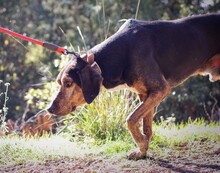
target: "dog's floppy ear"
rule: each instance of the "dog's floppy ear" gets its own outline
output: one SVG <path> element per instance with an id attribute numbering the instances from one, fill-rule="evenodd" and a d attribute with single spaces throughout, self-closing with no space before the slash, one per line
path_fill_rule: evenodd
<path id="1" fill-rule="evenodd" d="M 99 65 L 95 62 L 94 62 L 94 55 L 91 55 L 87 57 L 88 64 L 80 71 L 79 76 L 81 82 L 81 86 L 85 100 L 89 105 L 96 97 L 99 93 L 100 91 L 101 83 L 103 79 L 101 75 L 101 71 L 99 71 L 101 69 L 97 66 Z M 97 70 L 98 68 L 99 70 Z"/>

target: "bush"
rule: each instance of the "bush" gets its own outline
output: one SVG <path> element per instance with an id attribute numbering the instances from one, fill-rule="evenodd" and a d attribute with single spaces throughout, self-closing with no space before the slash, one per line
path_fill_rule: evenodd
<path id="1" fill-rule="evenodd" d="M 94 102 L 89 105 L 82 106 L 78 111 L 74 113 L 76 117 L 73 117 L 72 120 L 73 120 L 67 128 L 67 131 L 74 135 L 87 136 L 95 139 L 96 140 L 115 140 L 127 138 L 129 136 L 126 126 L 126 116 L 133 111 L 139 102 L 138 97 L 134 94 L 126 90 L 123 90 L 115 92 L 110 92 L 102 91 L 100 95 L 96 98 Z M 68 124 L 68 120 L 66 123 Z"/>

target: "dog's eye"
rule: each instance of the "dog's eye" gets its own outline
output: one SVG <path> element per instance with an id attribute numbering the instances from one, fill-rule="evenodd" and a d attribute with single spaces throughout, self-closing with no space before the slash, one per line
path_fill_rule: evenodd
<path id="1" fill-rule="evenodd" d="M 72 83 L 70 82 L 66 82 L 65 85 L 66 88 L 68 88 L 72 86 Z"/>
<path id="2" fill-rule="evenodd" d="M 61 80 L 57 80 L 57 82 L 60 86 L 61 84 Z"/>

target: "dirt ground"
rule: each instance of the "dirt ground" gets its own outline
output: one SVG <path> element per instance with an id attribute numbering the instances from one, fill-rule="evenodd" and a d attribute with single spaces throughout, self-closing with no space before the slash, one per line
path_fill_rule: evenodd
<path id="1" fill-rule="evenodd" d="M 58 173 L 78 172 L 91 173 L 131 173 L 135 172 L 139 173 L 153 173 L 170 172 L 193 173 L 215 173 L 220 172 L 220 146 L 216 143 L 211 145 L 207 145 L 206 143 L 197 142 L 199 143 L 194 143 L 189 147 L 188 145 L 178 146 L 174 148 L 170 149 L 165 148 L 158 151 L 153 150 L 148 152 L 148 156 L 146 159 L 135 161 L 126 159 L 126 156 L 106 156 L 102 155 L 96 156 L 84 156 L 76 158 L 62 158 L 55 160 L 47 160 L 43 163 L 29 163 L 7 166 L 9 165 L 5 165 L 0 167 L 0 172 L 11 172 L 15 173 L 20 172 L 24 173 L 28 172 L 33 173 L 53 173 L 51 172 Z"/>

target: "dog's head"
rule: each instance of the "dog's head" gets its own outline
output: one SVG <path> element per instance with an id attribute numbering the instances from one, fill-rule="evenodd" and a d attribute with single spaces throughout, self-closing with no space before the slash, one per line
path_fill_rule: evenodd
<path id="1" fill-rule="evenodd" d="M 87 56 L 87 55 L 83 58 L 75 58 L 75 57 L 64 67 L 58 75 L 57 80 L 57 81 L 59 85 L 59 89 L 56 95 L 49 108 L 48 107 L 48 112 L 54 114 L 62 116 L 67 114 L 75 110 L 77 106 L 87 103 L 90 104 L 95 98 L 99 93 L 101 85 L 103 79 L 101 75 L 101 71 L 98 65 L 94 60 L 94 54 L 91 54 Z"/>

